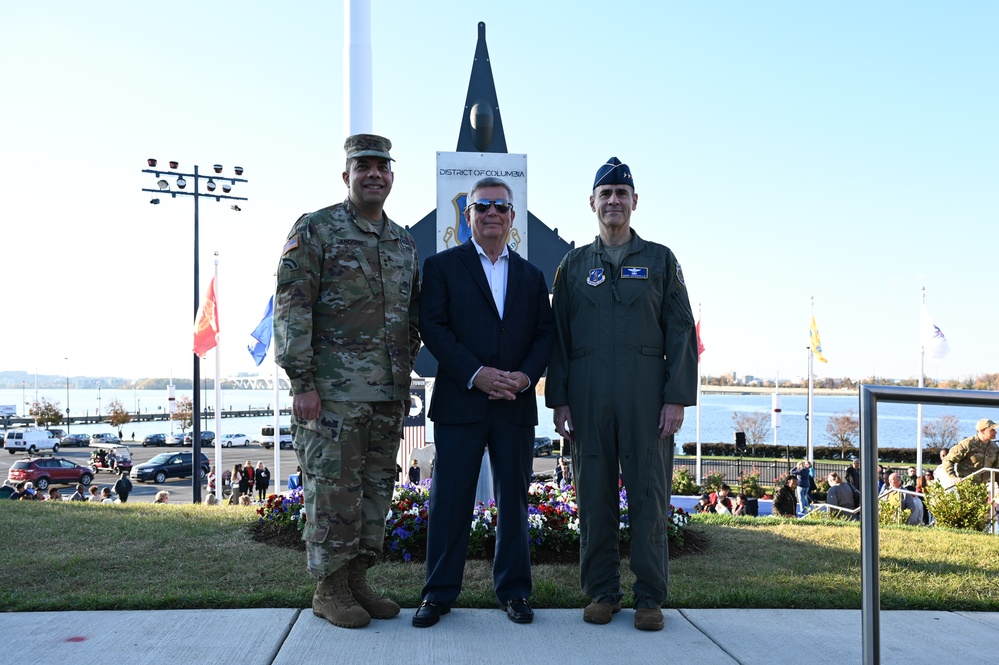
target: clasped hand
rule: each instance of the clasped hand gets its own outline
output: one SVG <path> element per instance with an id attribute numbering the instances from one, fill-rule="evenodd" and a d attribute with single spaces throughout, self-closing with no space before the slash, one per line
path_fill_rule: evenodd
<path id="1" fill-rule="evenodd" d="M 473 386 L 488 395 L 491 400 L 505 399 L 510 400 L 515 400 L 518 394 L 531 383 L 527 376 L 521 372 L 517 371 L 510 372 L 490 367 L 483 367 L 476 375 L 473 381 Z"/>

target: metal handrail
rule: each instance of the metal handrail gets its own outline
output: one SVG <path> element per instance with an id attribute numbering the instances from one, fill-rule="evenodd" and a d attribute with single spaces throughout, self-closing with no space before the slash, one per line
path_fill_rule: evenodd
<path id="1" fill-rule="evenodd" d="M 878 457 L 877 434 L 877 407 L 879 402 L 918 404 L 937 404 L 959 406 L 999 407 L 999 393 L 992 391 L 970 391 L 947 389 L 861 385 L 859 391 L 860 448 L 861 470 L 864 479 L 861 485 L 861 525 L 862 637 L 862 656 L 864 665 L 880 665 L 880 593 L 878 540 L 877 497 L 877 471 Z"/>
<path id="2" fill-rule="evenodd" d="M 837 505 L 825 503 L 813 503 L 811 505 L 812 509 L 808 512 L 829 512 L 833 510 L 853 516 L 858 515 L 861 509 L 860 507 L 852 509 L 848 509 Z"/>

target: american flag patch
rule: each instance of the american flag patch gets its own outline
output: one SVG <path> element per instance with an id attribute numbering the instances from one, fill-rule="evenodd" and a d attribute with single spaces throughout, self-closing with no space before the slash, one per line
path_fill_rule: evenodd
<path id="1" fill-rule="evenodd" d="M 297 234 L 290 239 L 285 244 L 282 251 L 282 255 L 286 254 L 290 251 L 294 249 L 298 248 L 299 244 Z"/>

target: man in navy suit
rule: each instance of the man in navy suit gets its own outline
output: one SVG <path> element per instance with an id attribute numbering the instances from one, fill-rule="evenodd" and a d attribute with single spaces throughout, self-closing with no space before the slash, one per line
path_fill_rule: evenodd
<path id="1" fill-rule="evenodd" d="M 532 470 L 534 429 L 537 424 L 537 403 L 534 389 L 548 364 L 554 341 L 554 322 L 543 272 L 506 246 L 515 215 L 510 187 L 501 179 L 490 177 L 476 181 L 469 194 L 465 215 L 473 233 L 470 241 L 425 259 L 419 320 L 424 343 L 439 363 L 429 414 L 434 423 L 436 456 L 430 504 L 425 586 L 422 604 L 413 617 L 413 626 L 430 627 L 448 612 L 460 592 L 477 482 L 484 451 L 488 449 L 497 501 L 497 539 L 494 562 L 494 586 L 499 603 L 515 623 L 530 623 L 534 616 L 528 601 L 532 589 L 527 510 L 528 489 Z"/>

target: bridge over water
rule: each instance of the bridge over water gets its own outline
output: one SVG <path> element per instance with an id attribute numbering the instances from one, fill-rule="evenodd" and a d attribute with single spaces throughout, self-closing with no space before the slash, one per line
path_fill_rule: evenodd
<path id="1" fill-rule="evenodd" d="M 239 376 L 235 377 L 227 377 L 222 379 L 221 385 L 223 389 L 265 390 L 273 390 L 274 386 L 274 377 L 252 376 Z M 279 378 L 278 385 L 280 390 L 290 390 L 290 384 L 284 376 Z"/>

